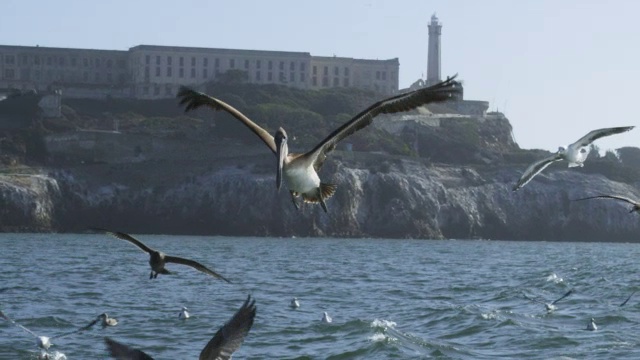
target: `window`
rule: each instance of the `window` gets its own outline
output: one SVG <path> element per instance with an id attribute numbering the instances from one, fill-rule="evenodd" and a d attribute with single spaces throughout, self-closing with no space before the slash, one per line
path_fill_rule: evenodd
<path id="1" fill-rule="evenodd" d="M 328 77 L 323 77 L 322 86 L 327 87 L 328 87 Z"/>
<path id="2" fill-rule="evenodd" d="M 47 65 L 50 66 L 52 65 L 53 61 L 52 57 L 48 56 L 50 57 L 47 57 Z M 9 57 L 7 57 L 7 64 L 13 64 L 13 56 Z M 9 62 L 9 59 L 11 59 L 11 62 Z"/>
<path id="3" fill-rule="evenodd" d="M 203 61 L 203 66 L 206 67 L 208 66 L 208 58 L 204 58 Z"/>
<path id="4" fill-rule="evenodd" d="M 156 56 L 156 65 L 160 65 L 161 63 L 161 56 L 157 55 L 159 56 Z"/>
<path id="5" fill-rule="evenodd" d="M 301 72 L 300 75 L 299 80 L 300 82 L 304 82 L 305 80 L 305 73 Z"/>
<path id="6" fill-rule="evenodd" d="M 295 64 L 294 62 L 290 62 L 290 69 L 288 70 L 293 71 L 295 70 Z"/>
<path id="7" fill-rule="evenodd" d="M 219 68 L 220 64 L 219 58 L 215 58 L 215 60 L 214 64 L 216 68 Z"/>
<path id="8" fill-rule="evenodd" d="M 191 68 L 191 73 L 190 71 L 191 78 L 195 78 L 196 76 L 196 72 L 194 68 Z"/>
<path id="9" fill-rule="evenodd" d="M 280 71 L 282 72 L 279 72 L 279 81 L 282 82 L 286 82 L 286 80 L 284 72 Z"/>
<path id="10" fill-rule="evenodd" d="M 268 70 L 272 70 L 273 64 L 271 60 L 269 60 L 268 63 Z"/>
<path id="11" fill-rule="evenodd" d="M 40 58 L 39 56 L 35 56 L 34 59 L 34 64 L 39 65 L 40 65 Z"/>
<path id="12" fill-rule="evenodd" d="M 95 67 L 100 67 L 100 64 L 101 62 L 99 58 L 96 58 L 95 61 Z"/>
<path id="13" fill-rule="evenodd" d="M 313 86 L 317 86 L 317 79 L 314 75 L 314 77 L 312 77 L 312 84 Z"/>
<path id="14" fill-rule="evenodd" d="M 306 63 L 302 62 L 300 64 L 300 69 L 301 71 L 305 71 L 305 64 Z"/>
<path id="15" fill-rule="evenodd" d="M 376 80 L 380 80 L 381 76 L 380 71 L 376 71 Z"/>
<path id="16" fill-rule="evenodd" d="M 170 96 L 174 95 L 172 93 L 172 86 L 170 84 L 166 84 L 168 85 L 165 85 L 165 95 Z"/>
<path id="17" fill-rule="evenodd" d="M 172 65 L 172 58 L 171 56 L 167 56 L 167 63 L 168 65 Z"/>
<path id="18" fill-rule="evenodd" d="M 386 80 L 386 71 L 384 71 L 380 74 L 382 75 L 382 80 Z"/>
<path id="19" fill-rule="evenodd" d="M 230 59 L 229 62 L 229 66 L 231 69 L 235 68 L 235 59 Z"/>
<path id="20" fill-rule="evenodd" d="M 245 60 L 244 63 L 244 67 L 245 69 L 249 69 L 249 60 Z"/>
<path id="21" fill-rule="evenodd" d="M 205 68 L 203 70 L 203 78 L 205 78 L 205 80 L 208 76 L 208 70 L 209 69 Z"/>
<path id="22" fill-rule="evenodd" d="M 179 77 L 182 78 L 184 77 L 184 68 L 180 68 L 179 71 Z"/>
<path id="23" fill-rule="evenodd" d="M 179 57 L 179 66 L 184 66 L 184 59 L 183 57 Z"/>
<path id="24" fill-rule="evenodd" d="M 22 55 L 20 58 L 20 64 L 23 65 L 27 65 L 28 63 L 28 59 L 27 55 Z"/>
<path id="25" fill-rule="evenodd" d="M 166 69 L 166 75 L 167 77 L 171 77 L 172 75 L 172 67 L 168 66 Z"/>
<path id="26" fill-rule="evenodd" d="M 150 55 L 146 55 L 145 58 L 145 64 L 149 65 L 150 63 Z"/>
<path id="27" fill-rule="evenodd" d="M 261 68 L 261 60 L 257 60 L 256 63 L 256 68 L 259 69 Z"/>
<path id="28" fill-rule="evenodd" d="M 13 69 L 5 69 L 4 79 L 14 79 L 15 77 L 15 70 Z"/>
<path id="29" fill-rule="evenodd" d="M 348 87 L 350 86 L 349 84 L 349 80 L 348 78 L 344 78 L 343 81 L 343 85 L 344 87 Z"/>
<path id="30" fill-rule="evenodd" d="M 155 85 L 154 88 L 154 95 L 159 95 L 160 93 L 160 87 L 159 85 Z"/>
<path id="31" fill-rule="evenodd" d="M 58 62 L 60 66 L 64 66 L 65 64 L 65 59 L 62 57 L 61 56 L 58 60 Z"/>
<path id="32" fill-rule="evenodd" d="M 197 58 L 193 57 L 191 59 L 191 66 L 196 66 L 196 59 Z"/>
<path id="33" fill-rule="evenodd" d="M 6 55 L 5 58 L 5 64 L 11 65 L 15 64 L 15 56 L 13 55 Z M 49 65 L 51 65 L 50 60 L 51 59 L 49 56 Z"/>
<path id="34" fill-rule="evenodd" d="M 112 60 L 110 59 L 109 58 L 106 62 L 106 67 L 108 68 L 112 68 Z"/>
<path id="35" fill-rule="evenodd" d="M 268 81 L 272 81 L 272 79 L 273 77 L 271 72 L 268 72 Z"/>
<path id="36" fill-rule="evenodd" d="M 312 74 L 315 75 L 317 75 L 317 66 L 313 66 L 312 70 Z"/>
<path id="37" fill-rule="evenodd" d="M 284 61 L 280 61 L 279 66 L 279 70 L 284 70 Z"/>
<path id="38" fill-rule="evenodd" d="M 294 72 L 290 72 L 289 82 L 290 80 L 290 82 L 294 82 L 295 80 L 295 74 Z"/>
<path id="39" fill-rule="evenodd" d="M 324 66 L 323 73 L 324 76 L 327 76 L 328 74 L 328 66 Z"/>
<path id="40" fill-rule="evenodd" d="M 339 79 L 338 77 L 334 77 L 333 82 L 333 86 L 335 87 L 339 86 Z"/>
<path id="41" fill-rule="evenodd" d="M 156 66 L 155 72 L 155 76 L 157 77 L 161 76 L 161 70 L 159 66 L 157 68 Z"/>
<path id="42" fill-rule="evenodd" d="M 339 69 L 336 65 L 334 68 L 334 76 L 338 76 L 339 74 Z"/>
<path id="43" fill-rule="evenodd" d="M 83 58 L 83 65 L 84 67 L 88 67 L 89 65 L 88 59 L 87 58 Z"/>
<path id="44" fill-rule="evenodd" d="M 150 74 L 150 70 L 148 66 L 147 67 L 146 65 L 144 74 L 145 80 L 149 80 Z"/>
<path id="45" fill-rule="evenodd" d="M 75 58 L 71 58 L 71 66 L 76 67 L 77 63 L 77 59 Z M 112 60 L 109 60 L 108 68 L 109 66 L 110 68 L 110 61 Z"/>
<path id="46" fill-rule="evenodd" d="M 149 93 L 149 88 L 148 86 L 144 86 L 143 89 L 143 94 L 146 95 Z"/>
<path id="47" fill-rule="evenodd" d="M 256 71 L 255 78 L 256 81 L 261 81 L 261 73 L 260 71 Z"/>
<path id="48" fill-rule="evenodd" d="M 344 76 L 347 77 L 349 76 L 349 69 L 350 68 L 346 67 L 344 69 Z"/>

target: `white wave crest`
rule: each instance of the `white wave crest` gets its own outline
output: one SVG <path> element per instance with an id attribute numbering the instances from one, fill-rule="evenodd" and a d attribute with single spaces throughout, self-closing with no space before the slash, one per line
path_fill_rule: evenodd
<path id="1" fill-rule="evenodd" d="M 382 328 L 393 328 L 398 324 L 392 321 L 384 320 L 374 319 L 372 323 L 371 322 L 371 327 Z"/>
<path id="2" fill-rule="evenodd" d="M 553 273 L 547 277 L 546 280 L 547 281 L 551 281 L 555 283 L 559 283 L 563 282 L 563 278 L 559 277 L 554 273 Z"/>

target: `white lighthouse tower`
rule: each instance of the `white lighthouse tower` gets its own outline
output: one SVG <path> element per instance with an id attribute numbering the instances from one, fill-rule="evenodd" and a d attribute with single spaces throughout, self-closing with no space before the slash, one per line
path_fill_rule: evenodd
<path id="1" fill-rule="evenodd" d="M 428 26 L 429 31 L 428 50 L 427 76 L 426 83 L 427 86 L 434 84 L 441 81 L 441 47 L 440 38 L 442 26 L 435 13 L 434 13 Z"/>

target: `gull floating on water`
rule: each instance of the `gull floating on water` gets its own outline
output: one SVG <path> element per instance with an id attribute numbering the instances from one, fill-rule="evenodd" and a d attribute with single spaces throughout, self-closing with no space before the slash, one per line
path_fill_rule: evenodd
<path id="1" fill-rule="evenodd" d="M 102 327 L 104 328 L 110 326 L 115 326 L 119 323 L 118 322 L 115 318 L 110 318 L 107 313 L 104 313 L 98 316 L 98 320 L 101 320 Z"/>
<path id="2" fill-rule="evenodd" d="M 323 313 L 322 322 L 327 323 L 331 323 L 332 321 L 332 319 L 327 312 L 325 312 Z"/>
<path id="3" fill-rule="evenodd" d="M 526 298 L 532 301 L 540 303 L 545 305 L 545 309 L 549 312 L 556 310 L 556 306 L 555 305 L 556 303 L 572 294 L 573 290 L 574 289 L 569 290 L 569 291 L 559 298 L 550 303 L 547 303 L 543 301 L 536 299 L 530 298 L 525 295 Z"/>
<path id="4" fill-rule="evenodd" d="M 255 301 L 249 295 L 247 300 L 228 322 L 221 327 L 203 349 L 199 357 L 200 360 L 226 360 L 231 359 L 232 354 L 238 350 L 252 327 L 256 313 Z M 153 360 L 153 358 L 141 351 L 115 341 L 106 337 L 105 342 L 110 353 L 115 359 L 122 360 Z"/>
<path id="5" fill-rule="evenodd" d="M 289 189 L 292 201 L 295 207 L 300 208 L 296 197 L 301 196 L 305 203 L 319 203 L 326 213 L 327 209 L 325 201 L 333 195 L 336 189 L 336 185 L 321 182 L 318 173 L 328 155 L 340 141 L 372 123 L 373 119 L 378 115 L 408 111 L 429 103 L 440 102 L 453 99 L 461 93 L 462 89 L 453 77 L 431 86 L 391 97 L 377 102 L 361 112 L 335 130 L 308 152 L 301 154 L 289 153 L 287 144 L 288 138 L 286 131 L 281 127 L 276 131 L 274 137 L 232 106 L 218 99 L 185 87 L 181 88 L 177 95 L 180 99 L 180 104 L 186 104 L 185 112 L 205 106 L 217 111 L 221 110 L 227 112 L 241 122 L 260 138 L 277 158 L 276 186 L 279 191 L 283 179 Z"/>
<path id="6" fill-rule="evenodd" d="M 175 263 L 189 266 L 197 270 L 225 281 L 231 283 L 230 281 L 196 261 L 178 257 L 170 256 L 150 248 L 140 241 L 128 234 L 121 232 L 116 232 L 103 229 L 95 228 L 91 230 L 105 233 L 119 239 L 128 241 L 137 246 L 150 255 L 149 263 L 152 270 L 149 278 L 152 279 L 156 278 L 160 274 L 171 274 L 165 267 L 165 263 Z"/>
<path id="7" fill-rule="evenodd" d="M 591 199 L 612 199 L 622 201 L 628 203 L 632 205 L 632 207 L 629 212 L 630 213 L 636 212 L 640 212 L 640 202 L 635 201 L 625 197 L 616 195 L 597 195 L 599 196 L 594 196 L 577 199 L 573 200 L 575 201 L 579 201 Z"/>
<path id="8" fill-rule="evenodd" d="M 55 338 L 59 338 L 80 332 L 88 329 L 97 323 L 97 319 L 85 326 L 75 330 L 58 335 L 50 337 L 44 336 L 40 336 L 36 334 L 32 331 L 10 319 L 7 315 L 0 311 L 0 317 L 18 327 L 22 329 L 26 332 L 35 337 L 37 346 L 42 349 L 47 350 L 53 345 L 51 340 Z"/>
<path id="9" fill-rule="evenodd" d="M 591 318 L 591 319 L 587 326 L 586 330 L 593 331 L 597 330 L 597 326 L 595 322 L 594 318 Z"/>
<path id="10" fill-rule="evenodd" d="M 637 291 L 638 290 L 634 291 L 627 297 L 627 298 L 624 302 L 619 305 L 621 307 L 627 304 L 627 303 L 631 298 Z"/>
<path id="11" fill-rule="evenodd" d="M 190 315 L 187 308 L 183 306 L 182 309 L 179 314 L 179 319 L 187 319 L 191 316 Z"/>
<path id="12" fill-rule="evenodd" d="M 291 300 L 290 305 L 290 307 L 295 309 L 300 307 L 300 303 L 296 297 L 295 297 Z"/>
<path id="13" fill-rule="evenodd" d="M 556 153 L 548 157 L 535 162 L 528 167 L 522 175 L 512 190 L 515 191 L 526 185 L 530 180 L 553 162 L 564 160 L 568 161 L 568 167 L 582 166 L 588 155 L 589 151 L 587 147 L 594 141 L 603 137 L 621 133 L 631 130 L 635 126 L 628 126 L 626 127 L 621 127 L 605 128 L 592 131 L 575 142 L 565 147 L 560 146 Z"/>

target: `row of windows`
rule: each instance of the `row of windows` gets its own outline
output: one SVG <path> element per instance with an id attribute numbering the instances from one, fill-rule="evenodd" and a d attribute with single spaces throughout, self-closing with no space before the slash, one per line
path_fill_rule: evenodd
<path id="1" fill-rule="evenodd" d="M 228 59 L 228 68 L 235 69 L 237 64 L 239 68 L 241 63 L 244 69 L 250 69 L 250 60 L 248 59 L 236 62 L 237 59 Z M 287 66 L 287 62 L 285 61 L 278 61 L 269 60 L 264 62 L 266 62 L 268 70 L 272 70 L 275 63 L 278 63 L 278 69 L 284 71 Z M 295 70 L 306 71 L 306 62 L 300 62 L 297 67 L 295 62 L 291 60 L 288 64 L 289 71 L 297 71 Z M 163 56 L 155 55 L 155 65 L 162 65 Z M 173 56 L 165 56 L 166 65 L 173 65 Z M 185 66 L 185 57 L 181 56 L 177 58 L 179 66 Z M 145 65 L 151 65 L 152 55 L 145 55 Z M 213 59 L 214 67 L 219 68 L 221 61 L 220 57 Z M 209 58 L 202 58 L 202 67 L 209 67 Z M 261 60 L 255 60 L 255 69 L 261 69 L 263 61 Z M 195 68 L 196 65 L 196 57 L 190 57 L 190 65 Z"/>
<path id="2" fill-rule="evenodd" d="M 350 68 L 344 66 L 343 71 L 343 76 L 348 77 L 350 74 Z M 339 76 L 340 72 L 339 68 L 338 66 L 334 66 L 333 70 L 333 75 L 335 76 Z M 329 73 L 329 66 L 324 66 L 323 69 L 323 75 L 328 77 Z M 312 69 L 312 73 L 313 75 L 317 75 L 318 71 L 317 70 L 317 66 L 314 65 Z"/>
<path id="3" fill-rule="evenodd" d="M 32 56 L 24 55 L 20 55 L 18 58 L 20 66 L 35 65 L 60 66 L 68 66 L 75 67 L 79 66 L 79 57 L 73 57 L 69 58 L 60 56 L 44 56 L 36 55 Z M 86 58 L 82 58 L 83 67 L 94 67 L 98 68 L 104 66 L 107 68 L 113 68 L 115 64 L 119 69 L 126 69 L 126 61 L 123 59 L 119 59 L 115 61 L 113 59 L 91 58 Z M 7 65 L 16 65 L 16 55 L 4 55 L 4 63 Z"/>
<path id="4" fill-rule="evenodd" d="M 168 66 L 165 70 L 165 77 L 173 77 L 173 68 Z M 296 73 L 292 71 L 289 74 L 288 82 L 296 82 Z M 145 70 L 144 74 L 145 80 L 150 80 L 150 68 L 145 66 Z M 162 68 L 158 66 L 159 67 L 155 67 L 155 77 L 162 77 Z M 258 70 L 254 73 L 256 81 L 262 81 L 262 75 L 260 70 Z M 184 68 L 178 68 L 178 78 L 185 78 L 185 73 Z M 202 78 L 205 79 L 209 78 L 209 73 L 207 68 L 202 69 Z M 285 72 L 281 71 L 279 74 L 279 81 L 286 82 Z M 299 81 L 304 83 L 306 75 L 304 72 L 299 72 Z M 192 68 L 190 70 L 190 78 L 196 78 L 196 69 Z M 273 81 L 273 72 L 267 72 L 267 81 Z M 215 76 L 220 76 L 220 71 L 216 70 Z"/>
<path id="5" fill-rule="evenodd" d="M 329 77 L 326 76 L 322 78 L 322 87 L 328 87 L 329 85 Z M 336 87 L 340 86 L 340 80 L 338 77 L 334 77 L 333 80 L 333 87 Z M 350 83 L 349 78 L 343 78 L 342 86 L 345 87 L 349 87 Z M 312 86 L 316 87 L 318 84 L 317 77 L 313 75 L 312 80 Z"/>
<path id="6" fill-rule="evenodd" d="M 70 80 L 77 77 L 71 75 L 71 79 L 65 77 L 65 73 L 61 71 L 54 72 L 53 70 L 47 70 L 44 72 L 36 69 L 33 73 L 33 79 L 38 81 L 41 80 L 48 80 L 61 81 Z M 4 79 L 11 80 L 17 80 L 15 69 L 5 69 L 4 74 Z M 20 80 L 27 81 L 31 81 L 31 73 L 28 71 L 21 71 Z M 99 82 L 103 81 L 102 73 L 97 72 L 93 74 L 93 82 Z M 82 75 L 82 82 L 90 82 L 90 73 L 85 71 Z M 112 73 L 106 73 L 104 79 L 110 83 L 115 79 Z M 125 83 L 127 78 L 125 74 L 120 74 L 118 77 L 119 82 Z"/>

